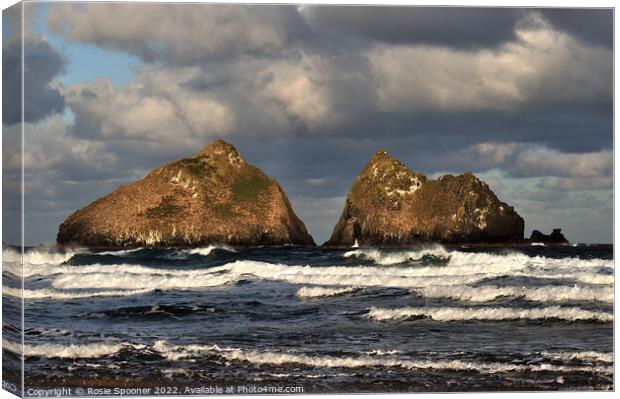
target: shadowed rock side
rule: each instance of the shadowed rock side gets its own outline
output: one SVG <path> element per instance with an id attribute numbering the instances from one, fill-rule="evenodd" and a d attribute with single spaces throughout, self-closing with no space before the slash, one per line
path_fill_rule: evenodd
<path id="1" fill-rule="evenodd" d="M 216 243 L 223 243 L 235 246 L 272 246 L 289 245 L 312 246 L 314 243 L 303 222 L 296 216 L 286 195 L 278 183 L 267 176 L 260 169 L 246 163 L 233 146 L 217 139 L 193 157 L 172 162 L 155 169 L 142 179 L 126 186 L 122 186 L 108 195 L 73 213 L 59 228 L 57 242 L 62 245 L 72 244 L 90 247 L 185 246 L 198 246 Z"/>
<path id="2" fill-rule="evenodd" d="M 389 246 L 401 246 L 427 242 L 452 243 L 523 243 L 524 220 L 507 204 L 500 201 L 486 184 L 470 173 L 457 176 L 447 175 L 435 180 L 429 180 L 423 175 L 412 171 L 381 149 L 373 157 L 354 182 L 347 197 L 343 213 L 335 228 L 327 246 L 351 246 L 357 241 L 360 245 Z"/>
<path id="3" fill-rule="evenodd" d="M 539 243 L 552 244 L 565 245 L 569 243 L 568 241 L 561 232 L 561 229 L 555 228 L 550 235 L 546 235 L 538 230 L 533 230 L 529 240 L 533 243 Z"/>

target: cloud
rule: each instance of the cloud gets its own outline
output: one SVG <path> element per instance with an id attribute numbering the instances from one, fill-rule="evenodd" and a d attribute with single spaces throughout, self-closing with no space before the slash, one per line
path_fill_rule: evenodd
<path id="1" fill-rule="evenodd" d="M 438 47 L 377 45 L 368 52 L 368 58 L 379 101 L 378 106 L 381 110 L 398 112 L 434 110 L 447 111 L 480 111 L 484 110 L 513 111 L 528 105 L 604 99 L 609 102 L 612 95 L 610 82 L 612 78 L 612 53 L 610 49 L 588 47 L 566 34 L 553 30 L 541 20 L 533 19 L 530 24 L 525 25 L 517 30 L 518 41 L 507 43 L 496 49 L 485 49 L 477 51 L 462 51 Z"/>
<path id="2" fill-rule="evenodd" d="M 553 151 L 537 150 L 529 150 L 518 154 L 512 166 L 508 165 L 507 169 L 510 174 L 517 177 L 546 176 L 572 177 L 583 178 L 606 176 L 610 176 L 613 171 L 613 153 L 610 151 L 604 151 L 593 153 L 561 153 Z"/>
<path id="3" fill-rule="evenodd" d="M 570 34 L 579 39 L 594 45 L 602 45 L 611 48 L 613 45 L 613 9 L 609 8 L 607 9 L 565 8 L 563 9 L 557 8 L 555 9 L 543 9 L 541 12 L 545 19 L 551 23 L 556 28 Z"/>
<path id="4" fill-rule="evenodd" d="M 314 30 L 327 30 L 337 34 L 347 34 L 363 38 L 395 44 L 421 44 L 462 49 L 468 49 L 484 47 L 495 47 L 501 44 L 515 39 L 515 26 L 522 14 L 521 10 L 510 8 L 475 8 L 453 7 L 400 7 L 370 6 L 305 6 L 300 10 Z"/>
<path id="5" fill-rule="evenodd" d="M 613 189 L 613 176 L 606 176 L 604 177 L 582 178 L 561 178 L 553 180 L 545 179 L 537 184 L 537 188 L 543 190 L 564 191 L 562 192 L 577 191 L 604 190 Z"/>
<path id="6" fill-rule="evenodd" d="M 208 93 L 192 91 L 184 86 L 184 82 L 196 76 L 197 71 L 193 69 L 164 70 L 160 69 L 144 69 L 138 73 L 137 79 L 132 84 L 116 87 L 110 81 L 105 79 L 64 87 L 62 91 L 75 116 L 74 134 L 78 136 L 101 139 L 139 141 L 156 146 L 176 143 L 181 146 L 196 145 L 211 136 L 225 136 L 234 127 L 234 120 L 226 106 Z"/>
<path id="7" fill-rule="evenodd" d="M 24 122 L 36 122 L 52 114 L 62 112 L 65 106 L 64 99 L 53 83 L 53 79 L 64 71 L 66 61 L 59 51 L 42 38 L 26 37 L 24 44 L 24 97 L 25 101 L 24 108 Z M 3 43 L 3 59 L 2 63 L 3 85 L 3 124 L 9 125 L 21 122 L 21 103 L 22 59 L 22 42 L 16 39 Z"/>
<path id="8" fill-rule="evenodd" d="M 57 3 L 51 4 L 46 20 L 51 31 L 73 42 L 88 42 L 104 48 L 129 52 L 148 62 L 159 61 L 174 65 L 195 63 L 210 59 L 224 59 L 242 53 L 255 56 L 276 54 L 302 34 L 304 24 L 294 7 L 261 5 L 256 6 L 200 4 L 91 3 L 82 4 Z"/>
<path id="9" fill-rule="evenodd" d="M 473 160 L 479 160 L 487 169 L 500 168 L 510 176 L 519 178 L 549 176 L 572 178 L 598 178 L 611 176 L 613 172 L 613 153 L 608 150 L 585 153 L 567 153 L 549 149 L 543 146 L 520 143 L 491 143 L 487 142 L 475 145 L 463 151 L 459 159 L 469 158 Z M 564 180 L 560 186 L 568 187 L 568 180 Z M 595 185 L 600 185 L 603 181 L 598 181 Z"/>

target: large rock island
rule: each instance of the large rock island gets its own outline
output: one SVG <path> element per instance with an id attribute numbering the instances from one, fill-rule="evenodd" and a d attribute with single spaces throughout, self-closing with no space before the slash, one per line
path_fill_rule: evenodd
<path id="1" fill-rule="evenodd" d="M 217 243 L 223 243 L 235 246 L 276 246 L 287 245 L 310 246 L 314 243 L 303 222 L 296 216 L 286 195 L 280 185 L 254 166 L 248 164 L 232 145 L 216 139 L 195 156 L 169 163 L 155 169 L 142 179 L 118 189 L 70 215 L 60 227 L 57 237 L 58 244 L 105 248 L 152 246 L 199 246 Z"/>
<path id="2" fill-rule="evenodd" d="M 388 155 L 386 151 L 380 149 L 372 158 L 354 182 L 348 194 L 343 212 L 326 246 L 350 246 L 354 244 L 373 246 L 407 246 L 426 242 L 453 243 L 472 243 L 489 244 L 522 243 L 524 236 L 524 221 L 511 206 L 499 200 L 486 184 L 469 172 L 458 176 L 447 175 L 432 181 L 422 174 L 411 171 L 401 162 Z"/>

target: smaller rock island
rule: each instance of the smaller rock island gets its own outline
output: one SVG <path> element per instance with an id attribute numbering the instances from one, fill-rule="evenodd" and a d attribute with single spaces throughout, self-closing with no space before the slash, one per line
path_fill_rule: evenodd
<path id="1" fill-rule="evenodd" d="M 76 245 L 95 248 L 155 247 L 194 247 L 218 243 L 236 246 L 315 246 L 314 242 L 302 221 L 298 218 L 280 184 L 266 175 L 258 168 L 247 163 L 233 146 L 221 140 L 215 140 L 194 156 L 169 163 L 155 169 L 142 179 L 118 189 L 70 215 L 60 226 L 57 238 L 58 245 Z"/>
<path id="2" fill-rule="evenodd" d="M 546 235 L 538 230 L 533 230 L 530 237 L 529 241 L 532 243 L 537 243 L 559 245 L 566 245 L 570 243 L 568 241 L 561 232 L 561 229 L 557 228 L 552 231 L 551 235 Z"/>
<path id="3" fill-rule="evenodd" d="M 368 246 L 408 246 L 428 242 L 448 244 L 524 244 L 524 219 L 509 205 L 500 201 L 487 185 L 469 172 L 458 176 L 446 175 L 434 180 L 411 170 L 384 150 L 378 150 L 353 183 L 347 197 L 342 215 L 325 245 L 337 247 L 351 246 L 355 243 Z"/>

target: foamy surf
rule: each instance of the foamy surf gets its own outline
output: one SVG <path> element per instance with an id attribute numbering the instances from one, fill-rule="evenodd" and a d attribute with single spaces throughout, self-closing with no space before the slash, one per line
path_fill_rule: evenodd
<path id="1" fill-rule="evenodd" d="M 481 270 L 474 265 L 434 267 L 321 266 L 317 267 L 288 265 L 248 260 L 240 260 L 216 267 L 189 269 L 177 269 L 125 264 L 108 265 L 94 264 L 81 266 L 40 264 L 24 266 L 23 273 L 26 278 L 43 277 L 49 280 L 50 288 L 62 290 L 131 290 L 128 295 L 135 290 L 176 290 L 207 289 L 237 282 L 243 279 L 252 278 L 256 280 L 275 281 L 304 286 L 325 287 L 321 291 L 326 294 L 330 289 L 339 290 L 354 287 L 377 287 L 410 289 L 421 295 L 429 297 L 448 297 L 465 301 L 478 301 L 491 300 L 505 295 L 517 297 L 523 296 L 530 300 L 545 301 L 584 300 L 613 301 L 612 288 L 603 286 L 613 283 L 614 276 L 581 269 L 557 268 L 535 268 L 521 265 L 520 269 L 510 265 L 498 266 L 488 270 Z M 482 286 L 474 288 L 468 286 L 498 278 L 519 276 L 555 280 L 555 285 L 544 289 Z M 37 297 L 63 298 L 61 293 L 40 293 L 30 292 L 27 297 Z M 602 287 L 574 286 L 576 284 L 596 284 Z M 74 298 L 87 296 L 83 294 L 75 294 Z M 557 281 L 567 285 L 558 285 Z"/>
<path id="2" fill-rule="evenodd" d="M 461 321 L 472 320 L 491 321 L 514 320 L 532 320 L 557 319 L 569 321 L 590 321 L 613 322 L 613 314 L 605 312 L 587 310 L 577 307 L 568 307 L 552 306 L 548 307 L 526 309 L 520 308 L 498 307 L 481 307 L 473 308 L 451 307 L 407 307 L 391 309 L 372 307 L 366 316 L 377 321 L 390 320 L 404 320 L 412 318 L 429 318 L 436 321 Z"/>
<path id="3" fill-rule="evenodd" d="M 135 349 L 144 349 L 145 345 L 139 345 L 127 343 L 107 342 L 100 342 L 96 343 L 71 345 L 53 344 L 45 344 L 31 345 L 27 344 L 23 346 L 20 343 L 3 339 L 2 345 L 3 349 L 18 355 L 24 354 L 25 357 L 67 358 L 75 359 L 80 358 L 96 358 L 113 355 L 124 349 L 132 348 Z"/>
<path id="4" fill-rule="evenodd" d="M 78 299 L 102 297 L 119 297 L 139 295 L 143 295 L 153 291 L 153 289 L 125 290 L 88 291 L 68 291 L 49 289 L 42 289 L 34 290 L 26 289 L 22 290 L 17 288 L 2 286 L 2 295 L 9 296 L 15 298 L 20 298 L 37 300 L 48 299 L 55 300 Z"/>
<path id="5" fill-rule="evenodd" d="M 598 301 L 608 303 L 613 303 L 614 295 L 613 287 L 607 286 L 596 287 L 568 286 L 525 287 L 506 286 L 502 287 L 489 285 L 475 287 L 451 285 L 453 286 L 431 286 L 412 290 L 417 294 L 429 298 L 446 298 L 470 302 L 486 302 L 495 300 L 502 297 L 523 298 L 532 301 L 546 302 L 585 301 Z"/>
<path id="6" fill-rule="evenodd" d="M 613 373 L 613 368 L 605 366 L 572 366 L 556 365 L 548 363 L 532 365 L 517 364 L 494 362 L 490 363 L 469 361 L 464 361 L 459 359 L 449 360 L 422 360 L 406 359 L 388 356 L 377 356 L 361 355 L 354 357 L 341 357 L 303 354 L 303 353 L 251 350 L 236 348 L 223 348 L 216 345 L 191 345 L 179 346 L 170 344 L 165 341 L 157 341 L 152 348 L 170 360 L 175 360 L 198 357 L 208 354 L 216 354 L 230 361 L 237 361 L 246 362 L 257 365 L 300 365 L 325 368 L 352 368 L 375 367 L 430 370 L 452 370 L 475 371 L 490 373 L 557 371 L 555 372 L 581 371 Z"/>
<path id="7" fill-rule="evenodd" d="M 7 262 L 21 264 L 22 260 L 25 263 L 33 265 L 52 264 L 60 264 L 65 262 L 72 258 L 77 253 L 86 251 L 77 249 L 60 251 L 54 248 L 42 247 L 36 247 L 38 248 L 29 249 L 25 251 L 22 258 L 22 254 L 20 252 L 10 248 L 4 248 L 2 252 L 3 264 Z"/>
<path id="8" fill-rule="evenodd" d="M 345 258 L 355 257 L 370 260 L 377 264 L 386 266 L 399 264 L 420 262 L 425 257 L 430 257 L 447 260 L 450 267 L 474 267 L 480 270 L 489 270 L 489 266 L 499 267 L 505 271 L 522 269 L 526 267 L 531 269 L 548 267 L 555 268 L 597 268 L 604 267 L 613 268 L 614 264 L 613 260 L 568 258 L 555 259 L 542 256 L 529 256 L 523 253 L 511 252 L 504 254 L 495 254 L 483 252 L 467 252 L 448 250 L 441 246 L 433 247 L 410 251 L 401 251 L 370 249 L 357 249 L 343 253 Z"/>
<path id="9" fill-rule="evenodd" d="M 358 291 L 361 289 L 358 287 L 342 287 L 338 288 L 326 287 L 302 287 L 297 291 L 296 295 L 300 298 L 305 299 L 327 297 L 337 296 Z"/>

